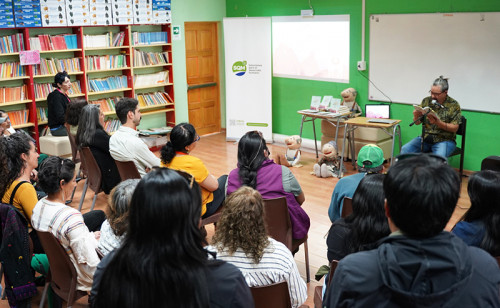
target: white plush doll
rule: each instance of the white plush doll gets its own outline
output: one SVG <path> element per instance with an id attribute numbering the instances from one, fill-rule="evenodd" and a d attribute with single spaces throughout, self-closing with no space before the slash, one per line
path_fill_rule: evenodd
<path id="1" fill-rule="evenodd" d="M 294 135 L 285 139 L 285 143 L 287 147 L 285 154 L 281 153 L 277 154 L 275 158 L 275 163 L 289 167 L 303 167 L 299 162 L 300 162 L 301 151 L 300 150 L 302 140 L 300 136 Z"/>
<path id="2" fill-rule="evenodd" d="M 340 159 L 338 155 L 337 145 L 336 145 L 335 141 L 331 141 L 323 145 L 322 150 L 323 155 L 317 164 L 314 165 L 314 173 L 317 177 L 321 177 L 325 178 L 330 177 L 337 177 L 337 173 L 339 169 L 340 165 Z"/>
<path id="3" fill-rule="evenodd" d="M 349 111 L 353 112 L 352 116 L 354 117 L 357 116 L 361 115 L 362 111 L 358 104 L 356 103 L 357 91 L 353 88 L 347 88 L 341 92 L 342 100 L 341 106 L 342 105 L 349 107 Z"/>

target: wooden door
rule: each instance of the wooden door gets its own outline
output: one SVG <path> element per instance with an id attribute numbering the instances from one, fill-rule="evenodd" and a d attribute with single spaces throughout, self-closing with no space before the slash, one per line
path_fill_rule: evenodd
<path id="1" fill-rule="evenodd" d="M 198 134 L 202 135 L 216 132 L 220 132 L 221 127 L 219 87 L 218 37 L 217 36 L 217 22 L 185 22 L 185 29 L 186 61 L 186 69 L 188 88 L 188 109 L 189 121 L 196 129 Z"/>

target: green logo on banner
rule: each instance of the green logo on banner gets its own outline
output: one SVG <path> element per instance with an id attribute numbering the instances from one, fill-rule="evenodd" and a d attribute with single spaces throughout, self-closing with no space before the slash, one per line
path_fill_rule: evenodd
<path id="1" fill-rule="evenodd" d="M 235 73 L 236 76 L 242 76 L 246 73 L 247 67 L 247 62 L 245 61 L 237 61 L 232 65 L 232 69 L 233 73 Z"/>

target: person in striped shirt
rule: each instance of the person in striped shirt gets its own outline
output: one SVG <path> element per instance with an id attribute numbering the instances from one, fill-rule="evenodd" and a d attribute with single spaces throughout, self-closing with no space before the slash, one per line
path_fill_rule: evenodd
<path id="1" fill-rule="evenodd" d="M 307 298 L 307 285 L 300 276 L 297 266 L 289 249 L 283 244 L 273 239 L 268 237 L 263 215 L 264 213 L 262 197 L 258 191 L 248 186 L 242 186 L 228 197 L 215 233 L 212 239 L 212 246 L 207 249 L 217 251 L 217 258 L 235 265 L 242 273 L 249 287 L 262 286 L 286 281 L 288 285 L 292 307 L 298 307 L 304 303 Z"/>

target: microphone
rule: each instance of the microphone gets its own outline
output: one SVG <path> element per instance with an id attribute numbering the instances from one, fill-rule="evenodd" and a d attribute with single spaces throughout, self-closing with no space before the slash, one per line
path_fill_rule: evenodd
<path id="1" fill-rule="evenodd" d="M 436 102 L 438 101 L 434 99 L 431 101 L 431 104 L 437 108 L 441 109 L 445 108 L 444 106 Z"/>

